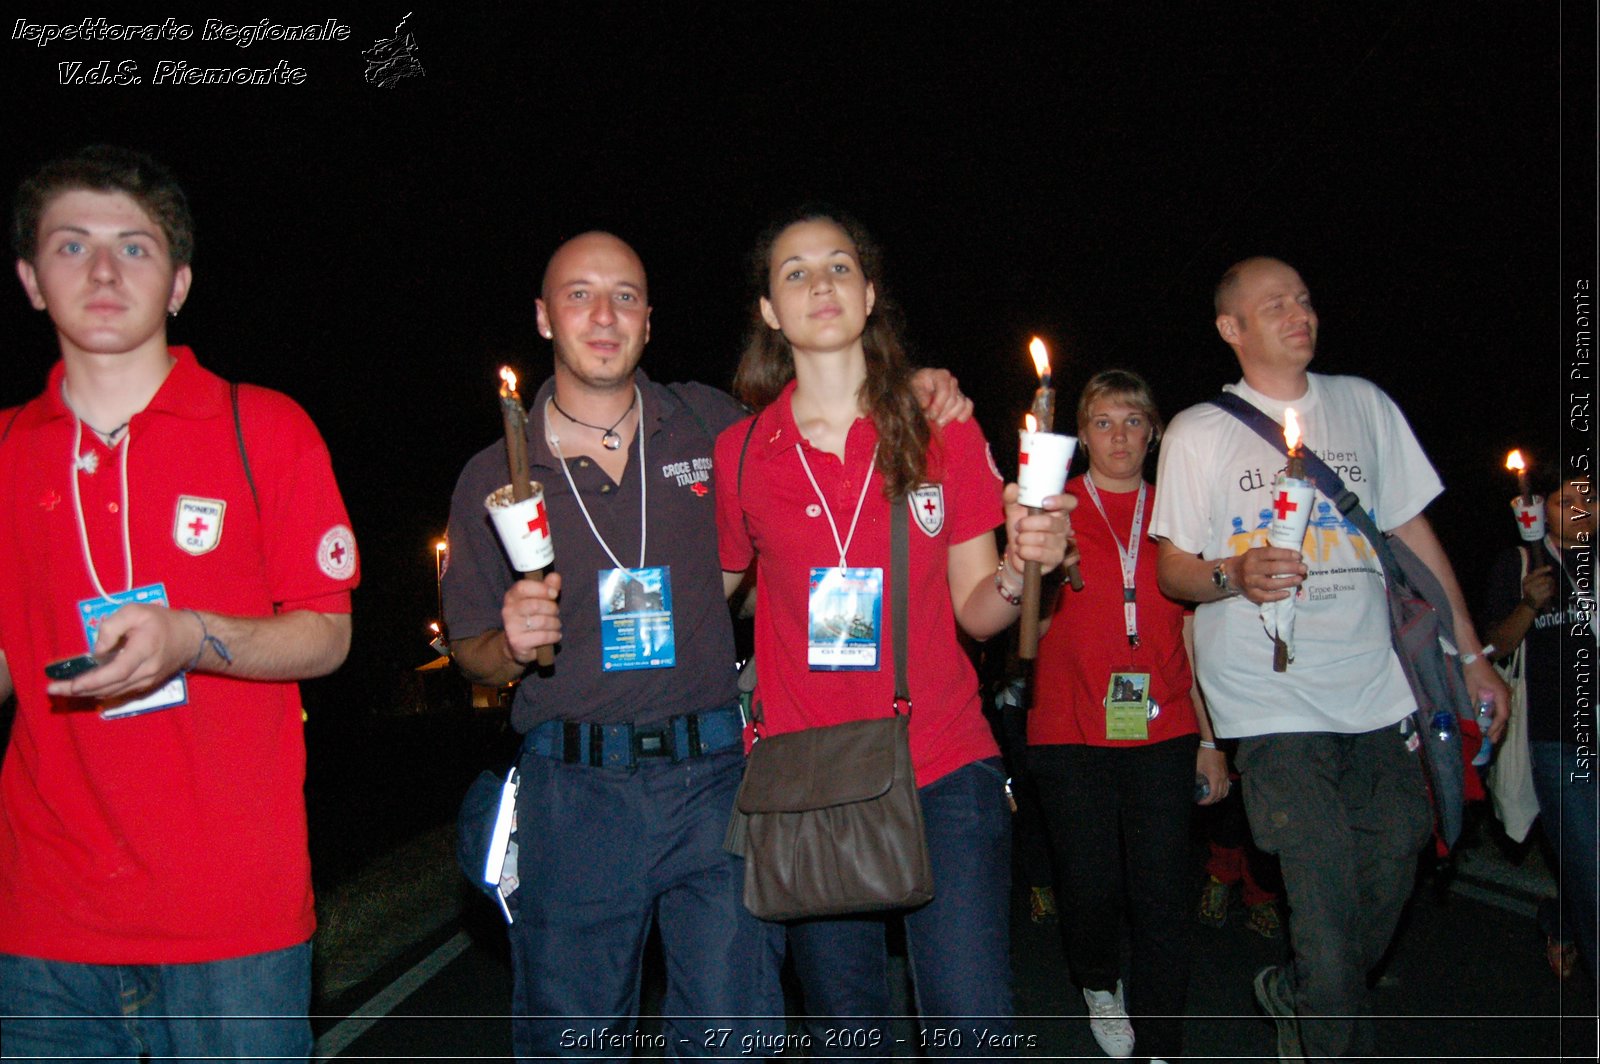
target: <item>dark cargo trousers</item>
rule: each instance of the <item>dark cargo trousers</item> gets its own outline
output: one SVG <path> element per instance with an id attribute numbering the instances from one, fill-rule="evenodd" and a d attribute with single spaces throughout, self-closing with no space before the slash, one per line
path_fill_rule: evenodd
<path id="1" fill-rule="evenodd" d="M 1292 985 L 1303 1048 L 1308 1061 L 1372 1052 L 1366 977 L 1387 948 L 1415 880 L 1417 854 L 1431 834 L 1432 816 L 1417 752 L 1409 749 L 1397 723 L 1365 734 L 1283 733 L 1243 739 L 1237 755 L 1250 825 L 1259 849 L 1279 856 L 1291 914 Z"/>

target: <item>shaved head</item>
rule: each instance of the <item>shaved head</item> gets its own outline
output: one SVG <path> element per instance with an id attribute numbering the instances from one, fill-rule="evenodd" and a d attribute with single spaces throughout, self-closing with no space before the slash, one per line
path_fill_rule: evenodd
<path id="1" fill-rule="evenodd" d="M 546 301 L 552 297 L 552 285 L 559 286 L 568 280 L 563 275 L 581 268 L 582 264 L 597 253 L 614 262 L 622 258 L 629 259 L 636 268 L 641 297 L 647 298 L 644 267 L 642 261 L 632 247 L 615 235 L 604 231 L 595 230 L 579 234 L 560 245 L 550 258 L 542 279 L 541 294 Z"/>
<path id="2" fill-rule="evenodd" d="M 1254 256 L 1237 262 L 1223 274 L 1214 291 L 1214 310 L 1216 315 L 1237 314 L 1231 303 L 1241 287 L 1246 276 L 1258 268 L 1268 266 L 1277 266 L 1293 269 L 1288 264 L 1277 258 L 1266 256 Z"/>

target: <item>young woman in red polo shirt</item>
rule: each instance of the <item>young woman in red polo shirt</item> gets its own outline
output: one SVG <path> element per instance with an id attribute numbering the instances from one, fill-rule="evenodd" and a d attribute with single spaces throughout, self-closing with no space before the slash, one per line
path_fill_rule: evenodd
<path id="1" fill-rule="evenodd" d="M 1069 965 L 1089 1009 L 1091 1033 L 1109 1057 L 1179 1058 L 1189 973 L 1190 819 L 1197 796 L 1206 805 L 1222 800 L 1229 786 L 1224 756 L 1216 747 L 1192 674 L 1184 605 L 1166 598 L 1156 586 L 1156 551 L 1147 534 L 1153 490 L 1142 474 L 1162 423 L 1146 381 L 1127 370 L 1107 370 L 1090 379 L 1076 408 L 1080 445 L 1088 455 L 1089 471 L 1066 486 L 1083 508 L 1076 523 L 1085 589 L 1063 596 L 1039 646 L 1034 703 L 1028 720 L 1029 765 L 1054 847 Z M 1131 977 L 1125 998 L 1120 949 L 1124 917 L 1132 927 Z"/>
<path id="2" fill-rule="evenodd" d="M 910 740 L 934 873 L 935 899 L 903 916 L 926 1052 L 972 1055 L 974 1024 L 1000 1035 L 1010 1030 L 1009 875 L 1010 823 L 998 750 L 981 712 L 976 676 L 957 640 L 957 628 L 985 640 L 1017 620 L 1024 562 L 1039 561 L 1047 571 L 1063 563 L 1071 500 L 1052 499 L 1047 513 L 1028 517 L 1000 476 L 974 422 L 930 426 L 909 386 L 910 368 L 883 291 L 877 249 L 857 224 L 832 212 L 804 211 L 767 230 L 751 260 L 756 293 L 752 330 L 735 379 L 735 392 L 760 413 L 724 431 L 716 449 L 719 548 L 725 572 L 739 574 L 758 558 L 756 645 L 765 733 L 774 734 L 890 713 L 893 697 L 889 508 L 911 505 L 907 683 L 912 701 Z M 791 923 L 788 944 L 802 983 L 806 1010 L 815 1020 L 814 1054 L 880 1057 L 893 1048 L 884 1019 L 890 1011 L 883 915 Z M 858 577 L 846 639 L 830 639 L 827 581 L 842 570 Z M 1004 522 L 1008 541 L 1002 560 L 992 531 Z"/>

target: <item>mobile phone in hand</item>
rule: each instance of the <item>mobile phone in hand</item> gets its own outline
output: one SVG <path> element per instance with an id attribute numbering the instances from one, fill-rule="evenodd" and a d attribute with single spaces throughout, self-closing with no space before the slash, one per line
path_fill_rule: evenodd
<path id="1" fill-rule="evenodd" d="M 47 663 L 44 669 L 46 676 L 52 680 L 68 680 L 99 667 L 107 662 L 91 654 L 84 654 Z"/>

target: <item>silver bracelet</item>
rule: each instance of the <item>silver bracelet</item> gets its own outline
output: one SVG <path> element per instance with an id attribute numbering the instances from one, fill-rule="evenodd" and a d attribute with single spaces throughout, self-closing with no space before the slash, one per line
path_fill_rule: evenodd
<path id="1" fill-rule="evenodd" d="M 1003 559 L 995 572 L 994 581 L 995 589 L 1006 602 L 1013 606 L 1022 606 L 1022 594 L 1011 590 L 1004 581 L 1003 576 L 1008 567 Z"/>

